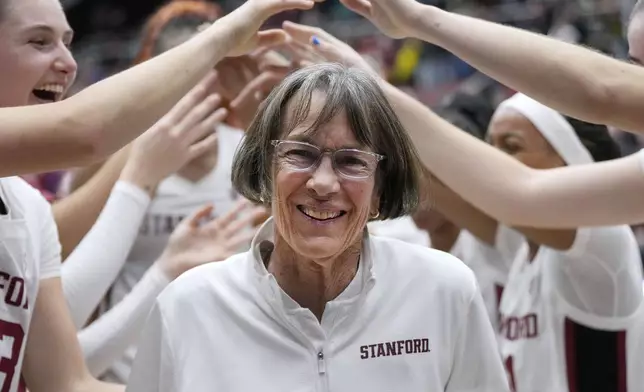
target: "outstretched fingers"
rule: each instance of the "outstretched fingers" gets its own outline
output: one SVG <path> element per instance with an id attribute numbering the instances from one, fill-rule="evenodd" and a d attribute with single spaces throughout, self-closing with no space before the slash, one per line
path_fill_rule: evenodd
<path id="1" fill-rule="evenodd" d="M 209 204 L 202 207 L 193 213 L 188 217 L 187 222 L 188 226 L 193 229 L 197 229 L 201 224 L 204 221 L 210 217 L 214 209 L 214 205 Z"/>

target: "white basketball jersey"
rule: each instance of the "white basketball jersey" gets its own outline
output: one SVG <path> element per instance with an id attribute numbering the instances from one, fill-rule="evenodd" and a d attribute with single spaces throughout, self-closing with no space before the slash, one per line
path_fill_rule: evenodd
<path id="1" fill-rule="evenodd" d="M 21 372 L 23 357 L 40 280 L 60 276 L 60 246 L 57 232 L 49 204 L 37 191 L 20 178 L 0 178 L 0 198 L 2 202 L 0 206 L 0 357 L 0 392 L 12 392 L 20 390 Z"/>
<path id="2" fill-rule="evenodd" d="M 400 218 L 380 221 L 369 222 L 368 227 L 369 233 L 375 236 L 379 236 L 393 238 L 409 243 L 427 247 L 431 247 L 431 244 L 429 236 L 427 232 L 418 228 L 413 220 L 411 216 L 405 216 Z"/>
<path id="3" fill-rule="evenodd" d="M 242 131 L 219 125 L 218 130 L 218 161 L 214 170 L 196 183 L 177 175 L 172 176 L 161 182 L 145 216 L 137 238 L 128 257 L 127 261 L 110 291 L 108 307 L 114 306 L 126 296 L 142 278 L 148 269 L 162 253 L 170 236 L 180 221 L 208 203 L 212 203 L 214 207 L 213 216 L 220 216 L 229 211 L 241 196 L 234 191 L 231 180 L 233 157 L 244 135 Z M 110 372 L 106 375 L 106 379 L 126 383 L 135 352 L 133 348 L 128 350 L 122 360 L 115 363 Z"/>
<path id="4" fill-rule="evenodd" d="M 529 246 L 525 243 L 516 256 L 501 302 L 501 348 L 512 388 L 517 392 L 632 392 L 644 390 L 644 373 L 636 366 L 641 366 L 644 351 L 640 336 L 642 332 L 642 278 L 641 263 L 637 245 L 630 229 L 625 226 L 579 229 L 572 248 L 564 252 L 541 246 L 532 261 L 529 261 Z"/>
<path id="5" fill-rule="evenodd" d="M 500 251 L 484 243 L 465 230 L 461 230 L 457 240 L 450 252 L 452 254 L 464 262 L 474 273 L 477 279 L 485 304 L 489 316 L 496 333 L 500 323 L 500 318 L 499 307 L 501 298 L 509 273 L 512 262 L 512 259 L 503 256 Z M 519 244 L 523 241 L 518 232 L 516 237 Z"/>

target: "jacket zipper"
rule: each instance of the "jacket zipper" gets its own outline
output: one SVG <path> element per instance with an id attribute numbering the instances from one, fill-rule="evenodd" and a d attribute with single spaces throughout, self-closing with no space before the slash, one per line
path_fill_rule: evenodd
<path id="1" fill-rule="evenodd" d="M 320 375 L 324 375 L 326 371 L 326 370 L 323 351 L 319 351 L 317 355 L 318 361 L 318 371 Z"/>

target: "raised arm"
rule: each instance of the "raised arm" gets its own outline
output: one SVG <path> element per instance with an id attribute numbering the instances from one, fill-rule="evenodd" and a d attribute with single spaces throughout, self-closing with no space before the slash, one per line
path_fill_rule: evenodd
<path id="1" fill-rule="evenodd" d="M 273 14 L 290 9 L 307 9 L 313 6 L 314 0 L 250 0 L 187 42 L 157 57 L 94 85 L 73 97 L 62 102 L 31 107 L 0 109 L 0 122 L 2 129 L 0 136 L 0 176 L 6 176 L 78 166 L 82 166 L 105 157 L 122 147 L 149 127 L 164 114 L 223 58 L 228 55 L 239 55 L 253 48 L 257 42 L 279 39 L 280 35 L 275 32 L 256 33 L 264 21 Z"/>
<path id="2" fill-rule="evenodd" d="M 368 18 L 387 34 L 395 38 L 414 37 L 443 47 L 493 78 L 512 88 L 522 92 L 563 113 L 590 122 L 610 125 L 634 132 L 644 133 L 644 111 L 640 110 L 644 97 L 644 69 L 606 56 L 585 48 L 526 31 L 440 10 L 434 7 L 423 5 L 413 0 L 341 0 L 347 7 Z"/>
<path id="3" fill-rule="evenodd" d="M 220 99 L 217 95 L 205 96 L 203 84 L 211 81 L 207 78 L 190 92 L 167 114 L 133 143 L 127 163 L 121 175 L 121 181 L 115 186 L 107 203 L 96 223 L 73 251 L 63 266 L 63 287 L 76 327 L 83 325 L 111 285 L 121 269 L 137 236 L 141 222 L 149 204 L 151 196 L 158 183 L 181 168 L 188 162 L 215 147 L 217 134 L 213 132 L 217 124 L 225 118 L 227 111 L 218 107 Z"/>
<path id="4" fill-rule="evenodd" d="M 537 227 L 561 229 L 590 225 L 606 225 L 619 223 L 644 221 L 640 195 L 644 192 L 644 173 L 636 157 L 611 162 L 543 171 L 531 169 L 489 145 L 460 130 L 402 91 L 382 81 L 381 85 L 412 139 L 424 164 L 438 179 L 462 198 L 491 217 L 510 226 L 520 226 L 523 233 L 535 241 L 559 249 L 567 249 L 574 239 L 574 232 L 566 235 L 558 231 L 531 230 L 524 227 Z M 368 70 L 368 65 L 352 48 L 319 29 L 285 22 L 284 28 L 296 42 L 310 42 L 312 36 L 317 35 L 317 45 L 309 45 L 310 49 L 330 60 Z M 450 199 L 444 189 L 437 200 L 451 203 L 442 203 L 445 215 L 451 215 L 463 228 L 472 229 L 484 242 L 490 242 L 490 223 L 478 218 L 475 226 L 464 225 L 463 216 L 455 215 L 455 211 L 465 208 L 462 200 Z"/>
<path id="5" fill-rule="evenodd" d="M 212 149 L 216 142 L 215 126 L 225 118 L 227 111 L 219 106 L 221 99 L 217 94 L 208 95 L 207 91 L 212 87 L 213 79 L 208 76 L 195 87 L 159 121 L 131 145 L 118 152 L 101 168 L 97 174 L 77 190 L 53 205 L 54 214 L 60 234 L 64 257 L 70 254 L 92 227 L 101 211 L 114 184 L 119 177 L 126 182 L 134 184 L 151 194 L 158 183 L 181 168 L 184 164 L 205 151 Z M 83 214 L 77 214 L 79 209 L 84 210 Z"/>

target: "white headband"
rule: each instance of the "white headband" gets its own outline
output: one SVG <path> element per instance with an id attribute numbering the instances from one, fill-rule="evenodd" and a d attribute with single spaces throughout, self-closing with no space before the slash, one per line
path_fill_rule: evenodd
<path id="1" fill-rule="evenodd" d="M 556 111 L 540 103 L 521 93 L 517 93 L 512 97 L 502 102 L 498 107 L 495 113 L 495 116 L 505 109 L 513 109 L 529 119 L 531 123 L 535 126 L 554 149 L 568 165 L 573 165 L 593 163 L 594 161 L 590 153 L 585 147 L 568 121 L 560 114 Z"/>

